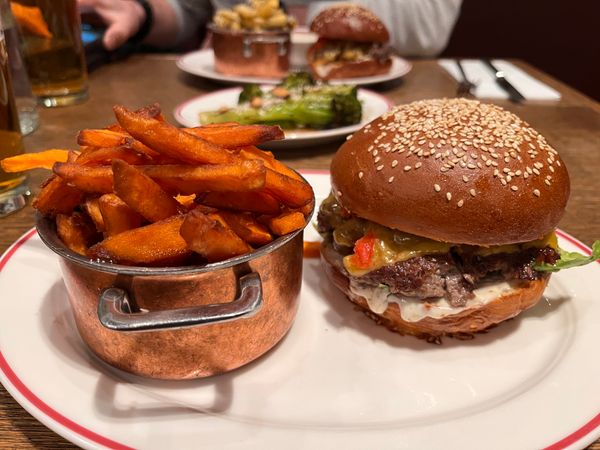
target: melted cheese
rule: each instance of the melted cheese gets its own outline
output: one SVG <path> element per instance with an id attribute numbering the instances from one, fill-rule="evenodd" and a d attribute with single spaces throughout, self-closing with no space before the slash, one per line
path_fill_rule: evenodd
<path id="1" fill-rule="evenodd" d="M 468 300 L 464 306 L 454 307 L 444 298 L 437 298 L 425 300 L 420 300 L 409 297 L 398 296 L 390 293 L 386 286 L 374 287 L 364 287 L 351 278 L 350 287 L 351 292 L 366 299 L 370 310 L 376 314 L 383 314 L 390 303 L 397 303 L 400 310 L 401 318 L 407 322 L 417 322 L 428 317 L 436 319 L 456 314 L 470 308 L 480 307 L 509 292 L 514 288 L 510 283 L 503 281 L 485 284 L 474 290 L 474 298 Z"/>

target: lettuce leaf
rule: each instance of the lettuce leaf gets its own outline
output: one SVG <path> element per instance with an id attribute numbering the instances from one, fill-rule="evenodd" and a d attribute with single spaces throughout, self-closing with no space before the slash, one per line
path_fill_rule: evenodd
<path id="1" fill-rule="evenodd" d="M 540 264 L 535 263 L 533 266 L 533 270 L 544 272 L 556 272 L 560 270 L 576 267 L 588 264 L 596 260 L 600 259 L 600 241 L 595 241 L 592 246 L 592 254 L 589 256 L 583 255 L 577 252 L 568 252 L 559 248 L 560 259 L 553 264 L 544 263 Z"/>

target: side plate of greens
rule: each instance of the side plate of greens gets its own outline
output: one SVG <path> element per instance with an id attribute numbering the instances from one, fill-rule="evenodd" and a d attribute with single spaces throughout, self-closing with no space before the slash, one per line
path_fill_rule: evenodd
<path id="1" fill-rule="evenodd" d="M 391 101 L 378 93 L 348 85 L 338 86 L 323 85 L 273 86 L 246 85 L 244 88 L 240 87 L 225 89 L 191 99 L 177 106 L 174 112 L 175 119 L 183 126 L 194 127 L 209 123 L 230 122 L 272 124 L 278 124 L 284 128 L 286 139 L 282 141 L 275 141 L 265 146 L 271 149 L 307 147 L 342 139 L 391 109 L 393 105 Z"/>

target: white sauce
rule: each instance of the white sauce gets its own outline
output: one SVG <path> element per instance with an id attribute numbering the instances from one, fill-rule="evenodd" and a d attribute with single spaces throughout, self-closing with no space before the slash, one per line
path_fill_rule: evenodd
<path id="1" fill-rule="evenodd" d="M 407 297 L 401 297 L 390 293 L 388 287 L 371 287 L 359 286 L 355 280 L 351 278 L 350 289 L 354 294 L 364 297 L 367 301 L 370 310 L 377 314 L 382 314 L 387 308 L 390 302 L 398 304 L 402 319 L 408 322 L 416 322 L 427 317 L 438 319 L 450 315 L 457 314 L 467 309 L 482 306 L 488 303 L 513 289 L 510 283 L 504 281 L 486 284 L 478 288 L 473 291 L 475 297 L 467 301 L 466 305 L 461 307 L 452 307 L 445 298 L 436 298 L 425 301 Z"/>

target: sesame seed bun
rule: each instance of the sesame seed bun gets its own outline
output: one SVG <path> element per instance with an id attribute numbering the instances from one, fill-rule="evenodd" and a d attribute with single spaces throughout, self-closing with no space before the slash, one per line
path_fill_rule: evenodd
<path id="1" fill-rule="evenodd" d="M 347 3 L 342 3 L 327 8 L 320 12 L 314 19 L 310 26 L 311 31 L 323 38 L 348 41 L 362 42 L 385 43 L 389 41 L 389 33 L 382 21 L 369 10 L 363 7 Z"/>
<path id="2" fill-rule="evenodd" d="M 515 115 L 497 106 L 464 99 L 441 99 L 420 101 L 397 107 L 364 127 L 343 144 L 334 157 L 331 166 L 332 190 L 339 203 L 356 215 L 394 229 L 444 242 L 487 246 L 525 242 L 538 239 L 554 230 L 563 214 L 570 192 L 569 175 L 559 155 L 540 134 Z"/>
<path id="3" fill-rule="evenodd" d="M 328 277 L 338 289 L 344 293 L 348 299 L 358 306 L 367 316 L 394 332 L 411 335 L 437 343 L 444 336 L 463 338 L 472 337 L 473 333 L 479 332 L 518 315 L 523 311 L 535 305 L 541 299 L 550 277 L 546 276 L 537 280 L 521 282 L 511 290 L 481 306 L 473 307 L 439 318 L 426 317 L 418 321 L 412 322 L 404 320 L 401 314 L 400 306 L 396 303 L 390 303 L 383 313 L 377 314 L 370 309 L 366 298 L 351 291 L 348 277 L 342 269 L 341 256 L 333 247 L 330 241 L 324 241 L 321 247 L 321 261 Z"/>

